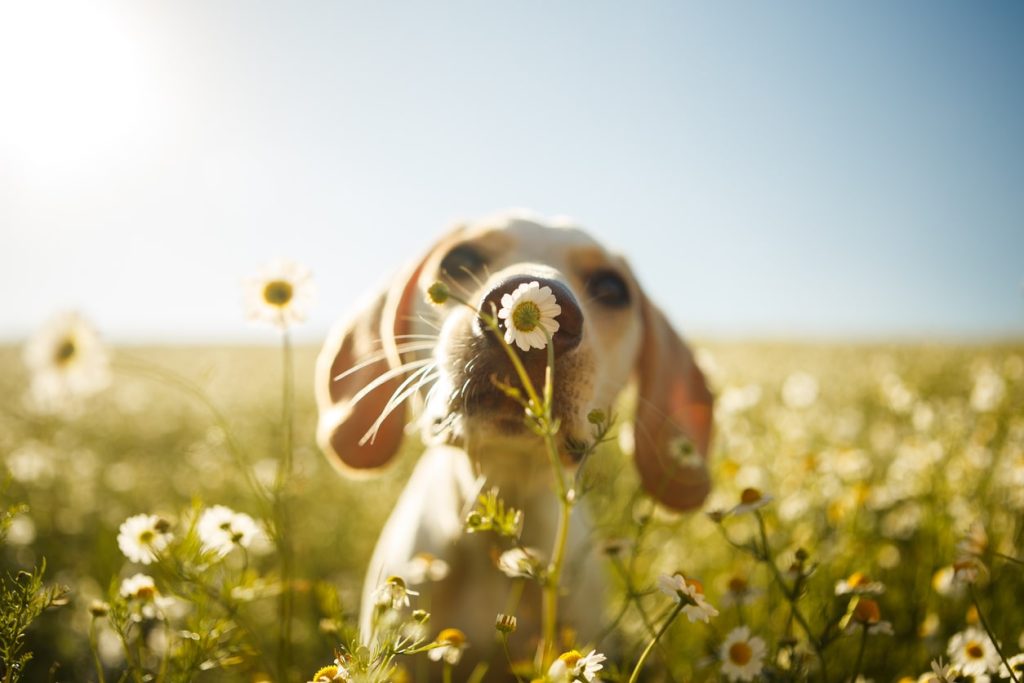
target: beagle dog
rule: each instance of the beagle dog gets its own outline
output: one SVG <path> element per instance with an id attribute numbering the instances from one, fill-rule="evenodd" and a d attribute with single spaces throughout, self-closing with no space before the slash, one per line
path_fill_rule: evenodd
<path id="1" fill-rule="evenodd" d="M 712 423 L 712 397 L 688 347 L 642 290 L 627 264 L 576 226 L 523 214 L 505 214 L 454 228 L 388 287 L 331 332 L 317 360 L 315 381 L 319 412 L 318 443 L 346 476 L 368 475 L 391 463 L 406 434 L 412 404 L 419 408 L 414 423 L 426 447 L 377 542 L 364 585 L 360 631 L 368 638 L 375 589 L 388 576 L 408 577 L 414 557 L 439 557 L 449 568 L 444 578 L 428 587 L 432 627 L 462 629 L 471 644 L 459 669 L 468 672 L 476 661 L 495 657 L 493 670 L 499 670 L 494 617 L 509 610 L 510 581 L 494 566 L 498 539 L 489 533 L 465 534 L 464 519 L 482 489 L 497 488 L 506 503 L 524 512 L 521 545 L 550 553 L 556 530 L 558 510 L 551 465 L 541 440 L 526 427 L 522 408 L 496 387 L 495 380 L 517 383 L 509 358 L 477 316 L 524 282 L 550 288 L 561 309 L 558 331 L 552 337 L 555 355 L 553 407 L 564 468 L 575 469 L 571 445 L 594 438 L 587 414 L 594 408 L 609 412 L 631 379 L 638 383 L 632 456 L 641 485 L 659 502 L 675 511 L 700 507 L 711 487 L 706 463 Z M 580 645 L 594 640 L 603 624 L 605 572 L 592 542 L 585 505 L 576 505 L 571 523 L 561 602 L 559 621 L 575 630 Z M 528 658 L 540 632 L 540 590 L 529 581 L 515 611 L 519 626 L 512 642 L 517 656 Z M 536 388 L 543 387 L 547 349 L 517 350 Z M 436 307 L 424 294 L 438 280 L 478 309 L 452 302 Z M 680 444 L 691 444 L 690 455 L 681 457 Z"/>

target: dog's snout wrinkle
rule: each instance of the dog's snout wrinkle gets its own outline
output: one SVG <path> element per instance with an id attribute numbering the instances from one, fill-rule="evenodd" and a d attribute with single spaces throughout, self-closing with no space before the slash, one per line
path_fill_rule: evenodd
<path id="1" fill-rule="evenodd" d="M 582 338 L 583 328 L 583 315 L 580 305 L 571 290 L 563 283 L 554 279 L 528 275 L 518 275 L 506 279 L 496 285 L 484 295 L 479 307 L 481 313 L 492 315 L 502 308 L 501 300 L 504 295 L 511 294 L 521 285 L 536 282 L 541 288 L 546 287 L 550 288 L 561 311 L 556 318 L 560 328 L 552 337 L 555 353 L 560 354 L 573 350 L 578 346 Z M 482 326 L 477 325 L 480 333 L 493 343 L 498 343 L 491 334 L 485 332 Z"/>

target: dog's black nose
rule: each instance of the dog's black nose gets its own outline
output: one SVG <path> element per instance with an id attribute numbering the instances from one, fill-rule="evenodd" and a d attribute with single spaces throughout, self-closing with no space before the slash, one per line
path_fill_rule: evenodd
<path id="1" fill-rule="evenodd" d="M 554 318 L 560 326 L 552 338 L 555 353 L 560 354 L 572 350 L 580 343 L 583 327 L 583 314 L 575 297 L 567 286 L 557 280 L 525 275 L 508 278 L 489 291 L 483 298 L 479 307 L 480 312 L 490 315 L 495 315 L 503 309 L 503 296 L 510 295 L 514 300 L 516 291 L 523 285 L 537 284 L 537 288 L 530 287 L 518 301 L 536 300 L 543 304 L 550 300 L 543 290 L 548 288 L 561 310 Z M 503 333 L 518 321 L 521 326 L 516 329 L 516 333 L 527 334 L 531 325 L 537 324 L 530 312 L 529 306 L 515 321 L 516 307 L 515 302 L 507 317 L 499 320 L 499 326 Z M 494 343 L 498 343 L 490 333 L 484 335 Z"/>

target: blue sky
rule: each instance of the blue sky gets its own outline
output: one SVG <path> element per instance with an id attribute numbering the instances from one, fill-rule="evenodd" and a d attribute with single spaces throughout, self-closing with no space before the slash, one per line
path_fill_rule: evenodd
<path id="1" fill-rule="evenodd" d="M 455 2 L 26 2 L 0 4 L 0 177 L 0 283 L 9 294 L 0 316 L 0 339 L 19 340 L 56 310 L 81 309 L 114 341 L 271 341 L 272 334 L 244 323 L 239 282 L 275 256 L 289 256 L 313 267 L 321 300 L 301 338 L 314 342 L 362 291 L 377 286 L 454 221 L 512 207 L 572 216 L 629 259 L 651 293 L 683 331 L 709 337 L 949 338 L 1024 335 L 1024 3 L 903 2 L 899 3 Z"/>

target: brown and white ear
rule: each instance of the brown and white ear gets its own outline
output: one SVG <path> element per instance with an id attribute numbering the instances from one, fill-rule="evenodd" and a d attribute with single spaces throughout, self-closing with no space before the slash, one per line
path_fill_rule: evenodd
<path id="1" fill-rule="evenodd" d="M 635 462 L 644 488 L 661 503 L 676 510 L 694 509 L 702 504 L 711 487 L 707 464 L 711 435 L 713 398 L 690 350 L 671 326 L 665 316 L 646 296 L 642 296 L 643 340 L 637 368 L 639 385 L 635 427 Z"/>
<path id="2" fill-rule="evenodd" d="M 409 332 L 415 299 L 418 295 L 417 281 L 422 263 L 404 277 L 399 279 L 394 287 L 378 295 L 348 320 L 341 323 L 332 330 L 317 359 L 315 373 L 315 387 L 319 416 L 317 435 L 319 445 L 346 474 L 381 468 L 392 459 L 402 442 L 406 418 L 405 402 L 393 408 L 389 415 L 375 428 L 376 423 L 406 378 L 406 374 L 398 369 L 402 363 L 396 340 Z"/>

